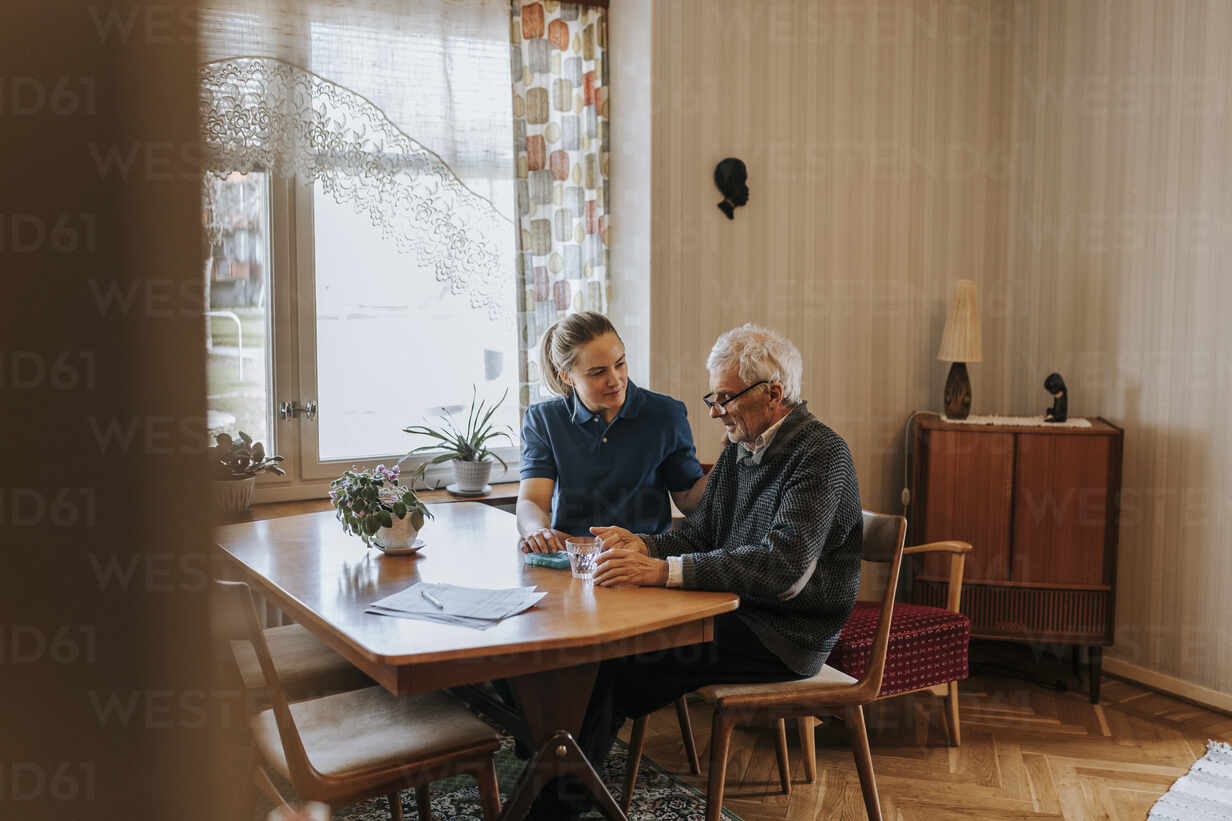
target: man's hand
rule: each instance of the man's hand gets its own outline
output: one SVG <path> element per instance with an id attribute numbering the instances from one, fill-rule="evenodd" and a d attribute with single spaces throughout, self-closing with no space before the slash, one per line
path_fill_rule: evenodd
<path id="1" fill-rule="evenodd" d="M 642 555 L 649 556 L 649 551 L 647 545 L 643 540 L 628 530 L 620 527 L 612 526 L 589 527 L 591 534 L 601 539 L 604 550 L 619 549 L 641 553 Z"/>
<path id="2" fill-rule="evenodd" d="M 612 586 L 624 584 L 662 587 L 666 586 L 668 578 L 668 566 L 666 561 L 650 557 L 643 552 L 621 548 L 604 549 L 598 557 L 593 581 L 600 586 Z"/>
<path id="3" fill-rule="evenodd" d="M 522 553 L 542 553 L 561 552 L 565 551 L 565 539 L 569 537 L 566 533 L 550 528 L 542 528 L 523 537 L 519 541 L 519 547 Z"/>

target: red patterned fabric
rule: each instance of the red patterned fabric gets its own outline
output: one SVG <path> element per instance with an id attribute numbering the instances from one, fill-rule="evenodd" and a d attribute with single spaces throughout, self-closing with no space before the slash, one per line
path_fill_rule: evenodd
<path id="1" fill-rule="evenodd" d="M 880 696 L 885 697 L 968 677 L 968 653 L 971 625 L 968 617 L 943 609 L 909 604 L 895 603 L 885 669 Z M 880 611 L 880 603 L 857 602 L 827 663 L 848 675 L 859 678 L 867 668 Z"/>

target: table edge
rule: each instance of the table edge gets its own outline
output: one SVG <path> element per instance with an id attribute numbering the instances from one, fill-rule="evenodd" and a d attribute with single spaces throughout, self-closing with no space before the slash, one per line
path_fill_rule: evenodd
<path id="1" fill-rule="evenodd" d="M 537 642 L 523 642 L 502 647 L 497 653 L 490 648 L 473 648 L 406 655 L 388 655 L 379 653 L 347 636 L 320 617 L 306 605 L 284 589 L 275 585 L 220 543 L 214 542 L 215 546 L 225 558 L 241 569 L 251 587 L 255 583 L 263 593 L 269 595 L 287 610 L 287 614 L 297 621 L 310 621 L 371 662 L 388 666 L 403 666 L 480 658 L 505 658 L 540 652 L 548 652 L 617 641 L 707 619 L 740 609 L 739 594 L 710 591 L 684 591 L 710 596 L 722 596 L 727 597 L 686 618 L 656 622 L 641 629 L 620 629 L 557 640 L 549 647 L 540 646 Z"/>

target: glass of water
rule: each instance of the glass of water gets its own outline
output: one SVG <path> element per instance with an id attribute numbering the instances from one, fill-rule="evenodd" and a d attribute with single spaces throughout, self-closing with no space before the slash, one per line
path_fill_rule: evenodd
<path id="1" fill-rule="evenodd" d="M 597 557 L 602 550 L 602 541 L 594 537 L 570 537 L 565 540 L 566 550 L 570 560 L 571 570 L 573 578 L 588 580 L 592 579 L 596 564 Z"/>

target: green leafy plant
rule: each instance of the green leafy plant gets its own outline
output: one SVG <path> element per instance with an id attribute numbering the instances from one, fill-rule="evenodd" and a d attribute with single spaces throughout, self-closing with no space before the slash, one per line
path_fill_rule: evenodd
<path id="1" fill-rule="evenodd" d="M 506 426 L 498 427 L 491 423 L 491 418 L 507 397 L 508 389 L 504 392 L 499 400 L 489 406 L 477 397 L 477 388 L 473 388 L 473 396 L 465 427 L 460 430 L 455 424 L 451 416 L 440 416 L 443 423 L 439 428 L 422 425 L 405 427 L 404 432 L 433 439 L 433 443 L 414 449 L 408 453 L 408 457 L 419 453 L 434 452 L 434 457 L 420 465 L 417 471 L 421 476 L 430 465 L 446 461 L 483 462 L 493 458 L 507 470 L 507 465 L 501 457 L 490 449 L 490 443 L 501 437 L 513 444 L 512 431 Z"/>
<path id="2" fill-rule="evenodd" d="M 426 519 L 430 519 L 434 516 L 408 485 L 401 484 L 399 467 L 395 466 L 391 469 L 379 464 L 373 471 L 350 469 L 331 483 L 329 497 L 336 510 L 336 515 L 346 533 L 359 536 L 367 546 L 372 547 L 374 537 L 381 527 L 392 527 L 394 519 L 410 517 L 412 526 L 417 531 L 422 528 Z"/>
<path id="3" fill-rule="evenodd" d="M 281 475 L 287 475 L 278 463 L 283 461 L 283 457 L 278 455 L 266 456 L 262 443 L 254 441 L 245 433 L 241 431 L 237 441 L 224 432 L 216 435 L 216 444 L 208 450 L 213 478 L 221 480 L 246 479 L 266 471 Z"/>

